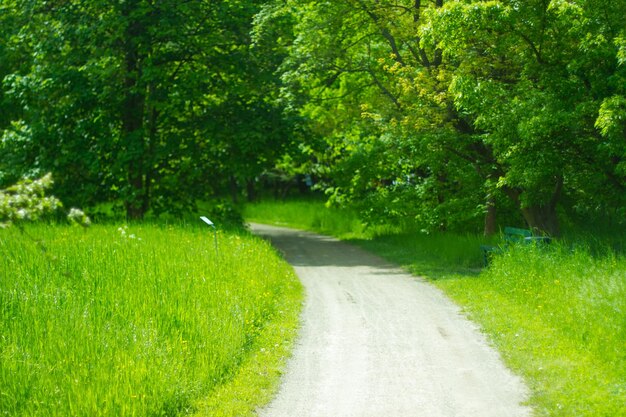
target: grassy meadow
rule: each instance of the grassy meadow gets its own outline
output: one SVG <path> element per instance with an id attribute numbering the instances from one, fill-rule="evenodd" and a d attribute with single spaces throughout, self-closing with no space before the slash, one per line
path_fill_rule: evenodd
<path id="1" fill-rule="evenodd" d="M 296 331 L 302 290 L 290 267 L 283 262 L 268 244 L 245 233 L 218 233 L 219 252 L 215 251 L 212 231 L 205 227 L 151 225 L 123 226 L 96 225 L 87 229 L 65 226 L 34 225 L 26 228 L 24 233 L 15 228 L 0 231 L 0 412 L 0 416 L 173 416 L 179 415 L 236 416 L 252 415 L 255 407 L 268 400 L 276 386 L 280 369 Z"/>
<path id="2" fill-rule="evenodd" d="M 271 201 L 249 204 L 244 209 L 244 215 L 247 221 L 264 223 L 287 227 L 300 228 L 342 237 L 342 238 L 361 237 L 365 232 L 366 228 L 354 213 L 344 210 L 326 207 L 320 199 L 311 198 L 303 200 Z"/>
<path id="3" fill-rule="evenodd" d="M 626 415 L 626 265 L 626 257 L 595 238 L 591 241 L 575 234 L 546 248 L 516 247 L 496 257 L 487 269 L 483 267 L 479 245 L 486 242 L 482 236 L 407 232 L 365 228 L 348 212 L 341 213 L 335 221 L 342 226 L 335 231 L 318 227 L 326 216 L 331 216 L 320 203 L 308 202 L 307 216 L 296 220 L 302 202 L 281 204 L 268 202 L 247 207 L 246 215 L 260 222 L 264 213 L 291 212 L 289 224 L 342 237 L 403 266 L 414 273 L 425 277 L 459 304 L 470 318 L 479 324 L 510 367 L 525 379 L 531 391 L 530 403 L 538 417 L 613 417 Z"/>

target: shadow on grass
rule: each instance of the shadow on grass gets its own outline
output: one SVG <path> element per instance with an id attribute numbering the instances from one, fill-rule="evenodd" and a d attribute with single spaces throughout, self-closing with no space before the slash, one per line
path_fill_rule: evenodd
<path id="1" fill-rule="evenodd" d="M 389 261 L 401 266 L 413 274 L 433 280 L 439 280 L 463 277 L 475 277 L 479 275 L 483 268 L 482 254 L 479 246 L 484 243 L 484 238 L 469 235 L 404 233 L 378 236 L 371 239 L 350 239 L 349 242 L 378 255 Z"/>

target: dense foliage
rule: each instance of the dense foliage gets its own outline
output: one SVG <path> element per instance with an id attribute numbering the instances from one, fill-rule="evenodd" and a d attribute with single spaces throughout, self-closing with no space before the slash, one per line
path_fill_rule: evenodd
<path id="1" fill-rule="evenodd" d="M 206 198 L 225 188 L 252 179 L 274 163 L 289 138 L 289 122 L 274 99 L 276 89 L 272 69 L 251 47 L 250 30 L 258 6 L 255 2 L 234 0 L 217 3 L 206 1 L 81 1 L 45 2 L 22 0 L 3 0 L 0 4 L 0 77 L 2 84 L 0 95 L 2 140 L 0 147 L 0 181 L 6 186 L 24 175 L 39 176 L 52 170 L 56 183 L 54 194 L 73 205 L 90 206 L 106 201 L 123 201 L 128 218 L 142 218 L 149 209 L 160 212 L 185 208 L 196 199 Z"/>
<path id="2" fill-rule="evenodd" d="M 195 201 L 229 193 L 236 199 L 244 186 L 252 198 L 262 176 L 274 182 L 310 177 L 337 204 L 354 206 L 368 222 L 410 219 L 426 229 L 483 229 L 490 234 L 504 223 L 523 223 L 544 233 L 559 234 L 562 222 L 603 218 L 615 222 L 624 219 L 626 176 L 626 3 L 591 0 L 431 0 L 303 0 L 154 1 L 150 0 L 37 2 L 28 0 L 0 0 L 0 186 L 51 171 L 56 179 L 55 195 L 72 205 L 88 206 L 107 201 L 122 201 L 129 218 L 186 208 Z"/>
<path id="3" fill-rule="evenodd" d="M 626 120 L 625 2 L 577 1 L 484 1 L 344 0 L 331 2 L 281 1 L 266 9 L 269 21 L 284 21 L 287 13 L 292 19 L 282 71 L 290 102 L 308 116 L 328 145 L 320 160 L 332 167 L 332 182 L 328 189 L 335 201 L 355 203 L 371 220 L 412 217 L 429 229 L 467 228 L 485 216 L 485 232 L 492 233 L 496 227 L 496 212 L 517 216 L 532 227 L 551 234 L 559 234 L 559 216 L 624 216 Z"/>

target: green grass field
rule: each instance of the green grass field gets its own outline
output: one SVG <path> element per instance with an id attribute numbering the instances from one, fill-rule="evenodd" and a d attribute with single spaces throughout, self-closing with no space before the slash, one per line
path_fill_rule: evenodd
<path id="1" fill-rule="evenodd" d="M 469 317 L 479 324 L 510 367 L 525 379 L 531 390 L 530 402 L 537 416 L 556 417 L 614 417 L 626 415 L 626 258 L 623 253 L 617 253 L 596 239 L 588 245 L 581 239 L 557 242 L 545 249 L 519 246 L 496 257 L 488 268 L 483 268 L 479 245 L 486 240 L 481 236 L 442 234 L 427 235 L 417 232 L 385 232 L 382 228 L 366 229 L 348 212 L 341 213 L 335 221 L 343 225 L 337 230 L 320 228 L 318 218 L 334 215 L 317 202 L 289 203 L 274 207 L 277 203 L 269 202 L 248 207 L 246 215 L 258 221 L 263 221 L 263 214 L 289 212 L 289 224 L 342 237 L 403 266 L 412 272 L 426 277 L 460 305 Z M 297 219 L 302 203 L 307 205 L 306 217 Z M 268 216 L 267 222 L 275 218 Z"/>
<path id="2" fill-rule="evenodd" d="M 361 237 L 365 232 L 365 226 L 358 219 L 354 213 L 343 210 L 325 207 L 324 203 L 319 199 L 312 198 L 305 200 L 291 200 L 287 202 L 273 201 L 247 205 L 244 209 L 244 215 L 247 221 L 252 222 L 256 221 L 270 223 L 275 225 L 312 230 L 323 233 L 344 237 Z"/>
<path id="3" fill-rule="evenodd" d="M 302 291 L 292 271 L 265 242 L 244 233 L 218 233 L 219 253 L 215 252 L 212 233 L 202 226 L 94 226 L 85 230 L 75 227 L 35 225 L 26 229 L 28 236 L 16 229 L 0 230 L 0 416 L 170 416 L 191 414 L 213 416 L 251 416 L 256 406 L 268 400 L 276 386 L 280 370 L 296 331 Z"/>

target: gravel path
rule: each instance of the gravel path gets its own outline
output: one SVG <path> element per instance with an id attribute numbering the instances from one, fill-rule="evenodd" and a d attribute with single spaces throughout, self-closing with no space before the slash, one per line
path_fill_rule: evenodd
<path id="1" fill-rule="evenodd" d="M 360 249 L 330 238 L 296 230 L 253 224 L 252 231 L 271 240 L 293 266 L 305 288 L 306 297 L 300 334 L 277 397 L 267 408 L 259 411 L 261 417 L 517 417 L 531 416 L 531 410 L 522 405 L 527 391 L 521 380 L 511 373 L 475 326 L 464 318 L 457 307 L 433 286 Z"/>

